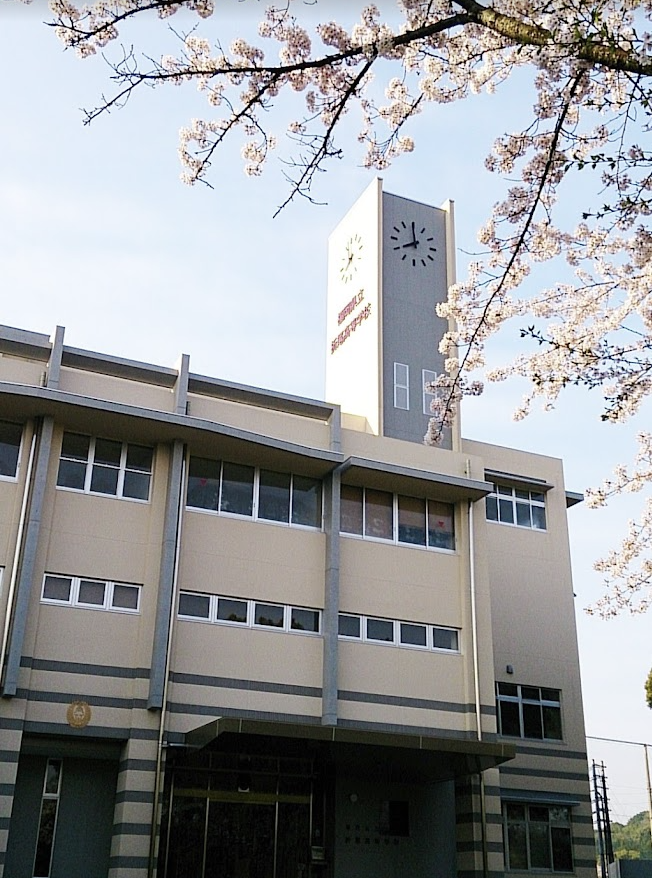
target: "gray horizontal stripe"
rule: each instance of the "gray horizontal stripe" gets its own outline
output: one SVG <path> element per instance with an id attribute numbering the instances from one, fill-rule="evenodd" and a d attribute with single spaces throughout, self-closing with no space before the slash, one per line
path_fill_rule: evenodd
<path id="1" fill-rule="evenodd" d="M 574 864 L 575 868 L 584 868 L 591 869 L 594 875 L 596 870 L 596 859 L 575 859 Z"/>
<path id="2" fill-rule="evenodd" d="M 482 840 L 477 841 L 459 842 L 456 843 L 456 849 L 458 853 L 482 853 L 483 849 Z M 497 853 L 502 854 L 504 850 L 502 842 L 487 842 L 487 851 L 491 853 Z"/>
<path id="3" fill-rule="evenodd" d="M 125 822 L 113 825 L 113 835 L 114 839 L 117 835 L 128 836 L 149 836 L 151 827 L 150 823 L 134 823 Z"/>
<path id="4" fill-rule="evenodd" d="M 581 792 L 571 793 L 559 791 L 551 791 L 504 788 L 501 792 L 501 798 L 505 801 L 529 802 L 530 803 L 578 805 L 584 802 L 590 803 L 590 794 Z M 550 773 L 550 775 L 563 779 L 561 774 Z M 582 776 L 582 779 L 586 780 L 588 786 L 588 780 Z"/>
<path id="5" fill-rule="evenodd" d="M 456 713 L 469 713 L 475 710 L 475 706 L 456 703 L 431 700 L 373 693 L 339 690 L 338 698 L 343 701 L 378 704 L 396 706 Z"/>
<path id="6" fill-rule="evenodd" d="M 404 734 L 415 736 L 417 735 L 464 740 L 477 740 L 476 734 L 471 731 L 458 731 L 438 728 L 431 726 L 420 726 L 386 723 L 377 723 L 345 719 L 340 719 L 337 727 L 346 728 Z"/>
<path id="7" fill-rule="evenodd" d="M 118 666 L 112 666 L 34 658 L 23 656 L 21 660 L 21 666 L 35 670 L 41 670 L 54 672 L 131 679 L 149 679 L 150 673 L 148 668 L 133 668 Z"/>
<path id="8" fill-rule="evenodd" d="M 213 688 L 236 689 L 246 691 L 272 692 L 278 694 L 285 694 L 321 698 L 322 692 L 321 688 L 252 680 L 228 678 L 176 672 L 169 674 L 172 681 L 179 684 L 207 686 Z"/>
<path id="9" fill-rule="evenodd" d="M 142 771 L 151 772 L 156 770 L 156 760 L 129 758 L 120 761 L 118 768 L 119 773 L 127 771 Z"/>
<path id="10" fill-rule="evenodd" d="M 8 817 L 0 817 L 0 831 L 7 831 L 9 830 L 10 822 L 10 818 Z"/>
<path id="11" fill-rule="evenodd" d="M 573 843 L 574 847 L 589 847 L 593 850 L 595 850 L 596 843 L 594 837 L 573 837 Z M 573 824 L 575 824 L 576 820 L 573 820 Z"/>
<path id="12" fill-rule="evenodd" d="M 133 869 L 144 870 L 149 867 L 149 858 L 146 856 L 126 856 L 112 856 L 109 860 L 109 869 Z"/>
<path id="13" fill-rule="evenodd" d="M 584 752 L 567 750 L 557 747 L 552 747 L 548 744 L 541 744 L 541 746 L 533 746 L 517 743 L 514 738 L 500 736 L 500 740 L 510 743 L 515 743 L 518 755 L 529 755 L 539 757 L 551 757 L 587 761 L 587 754 Z"/>
<path id="14" fill-rule="evenodd" d="M 17 763 L 19 759 L 19 750 L 0 750 L 0 762 Z"/>
<path id="15" fill-rule="evenodd" d="M 23 730 L 23 720 L 19 719 L 9 718 L 0 718 L 0 728 L 8 730 L 19 731 Z"/>
<path id="16" fill-rule="evenodd" d="M 470 870 L 457 870 L 456 874 L 456 878 L 477 878 L 478 872 Z M 500 871 L 495 871 L 489 870 L 483 874 L 487 876 L 487 878 L 504 878 L 504 872 Z"/>
<path id="17" fill-rule="evenodd" d="M 582 781 L 588 784 L 588 777 L 585 773 L 560 771 L 557 769 L 545 770 L 547 769 L 536 769 L 514 768 L 507 766 L 500 766 L 501 775 L 518 776 L 525 778 L 530 777 L 547 777 L 559 780 L 567 780 Z"/>
<path id="18" fill-rule="evenodd" d="M 134 709 L 147 709 L 147 699 L 136 699 L 102 696 L 88 695 L 84 695 L 83 698 L 90 706 L 106 707 L 131 710 Z M 47 692 L 36 690 L 22 690 L 30 702 L 51 703 L 62 703 L 67 704 L 74 700 L 76 696 L 71 693 Z"/>
<path id="19" fill-rule="evenodd" d="M 321 717 L 317 716 L 250 710 L 243 710 L 218 706 L 208 706 L 184 704 L 168 704 L 168 712 L 187 715 L 208 716 L 215 718 L 220 717 L 231 717 L 276 722 L 288 722 L 296 724 L 321 725 Z M 182 738 L 182 743 L 185 743 L 185 734 Z"/>
<path id="20" fill-rule="evenodd" d="M 15 787 L 15 783 L 0 783 L 0 796 L 12 797 L 14 795 Z"/>
<path id="21" fill-rule="evenodd" d="M 153 800 L 153 792 L 138 790 L 122 790 L 116 794 L 115 799 L 116 803 L 136 803 L 151 804 Z"/>

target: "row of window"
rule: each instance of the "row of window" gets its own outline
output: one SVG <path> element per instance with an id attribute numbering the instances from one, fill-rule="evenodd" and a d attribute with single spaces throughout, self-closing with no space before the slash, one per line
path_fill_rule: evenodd
<path id="1" fill-rule="evenodd" d="M 320 480 L 241 464 L 192 456 L 190 462 L 186 504 L 192 508 L 320 529 L 322 525 L 322 486 Z M 393 494 L 389 492 L 343 485 L 341 501 L 341 532 L 350 534 L 433 548 L 454 549 L 453 505 L 445 503 Z M 57 480 L 58 487 L 91 493 L 143 501 L 149 500 L 154 450 L 147 446 L 67 432 L 63 437 Z M 545 493 L 498 484 L 485 500 L 487 520 L 539 530 L 546 530 Z M 0 477 L 16 477 L 22 433 L 22 425 L 0 420 Z"/>
<path id="2" fill-rule="evenodd" d="M 459 652 L 459 629 L 422 624 L 418 623 L 340 613 L 338 619 L 338 629 L 340 637 L 357 640 L 401 646 L 435 650 L 443 650 Z"/>
<path id="3" fill-rule="evenodd" d="M 394 391 L 394 408 L 408 411 L 410 408 L 409 365 L 395 362 L 393 375 L 394 381 L 393 385 Z M 434 395 L 426 389 L 426 385 L 429 384 L 435 380 L 437 373 L 431 370 L 422 369 L 422 377 L 421 381 L 422 393 L 422 410 L 424 415 L 431 415 L 431 405 Z"/>
<path id="4" fill-rule="evenodd" d="M 497 702 L 498 730 L 501 735 L 544 740 L 562 740 L 562 733 L 560 691 L 555 689 L 499 682 L 496 684 Z"/>
<path id="5" fill-rule="evenodd" d="M 340 529 L 342 533 L 432 548 L 453 550 L 455 546 L 454 527 L 454 506 L 448 503 L 394 494 L 384 491 L 348 485 L 341 485 L 341 510 Z"/>
<path id="6" fill-rule="evenodd" d="M 307 477 L 255 468 L 251 466 L 192 456 L 190 460 L 187 494 L 187 506 L 191 508 L 247 516 L 252 518 L 322 529 L 322 485 L 320 480 Z"/>
<path id="7" fill-rule="evenodd" d="M 321 611 L 313 609 L 191 592 L 181 591 L 179 595 L 178 614 L 180 618 L 252 627 L 268 627 L 283 631 L 294 631 L 315 634 L 320 633 L 321 623 Z"/>
<path id="8" fill-rule="evenodd" d="M 44 603 L 65 604 L 78 607 L 135 613 L 139 613 L 141 587 L 137 585 L 77 577 L 46 574 L 44 578 L 41 599 Z"/>

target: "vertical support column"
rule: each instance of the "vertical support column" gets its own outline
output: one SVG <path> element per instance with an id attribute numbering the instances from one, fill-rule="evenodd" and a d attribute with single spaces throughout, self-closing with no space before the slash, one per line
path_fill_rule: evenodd
<path id="1" fill-rule="evenodd" d="M 46 373 L 46 379 L 45 386 L 56 391 L 59 387 L 60 374 L 63 351 L 63 344 L 65 328 L 57 325 L 54 337 L 52 340 L 52 347 Z"/>
<path id="2" fill-rule="evenodd" d="M 177 379 L 174 390 L 175 413 L 185 415 L 187 411 L 188 388 L 189 374 L 189 355 L 183 353 L 178 363 L 178 372 Z"/>
<path id="3" fill-rule="evenodd" d="M 504 861 L 499 776 L 499 769 L 487 769 L 481 774 L 471 774 L 455 780 L 456 816 L 457 878 L 476 878 L 481 875 L 485 878 L 500 878 L 504 873 Z"/>
<path id="4" fill-rule="evenodd" d="M 325 592 L 323 623 L 323 672 L 322 695 L 322 724 L 328 726 L 336 726 L 338 716 L 338 622 L 340 566 L 340 542 L 339 533 L 340 511 L 340 470 L 334 470 L 324 482 L 326 547 Z"/>
<path id="5" fill-rule="evenodd" d="M 150 833 L 154 803 L 157 741 L 132 738 L 125 745 L 119 767 L 112 839 L 108 878 L 140 878 L 147 873 L 149 861 Z"/>
<path id="6" fill-rule="evenodd" d="M 176 439 L 172 446 L 169 469 L 165 515 L 164 519 L 155 628 L 153 644 L 149 691 L 147 709 L 162 709 L 163 705 L 170 629 L 176 565 L 183 469 L 183 443 Z"/>
<path id="7" fill-rule="evenodd" d="M 42 511 L 51 451 L 54 424 L 52 416 L 47 416 L 42 420 L 28 515 L 20 561 L 20 569 L 18 574 L 13 617 L 9 636 L 4 678 L 1 693 L 3 697 L 11 697 L 16 695 L 21 658 L 34 573 L 36 556 L 39 539 Z"/>
<path id="8" fill-rule="evenodd" d="M 4 868 L 8 843 L 10 816 L 13 806 L 19 758 L 22 740 L 23 719 L 24 709 L 23 705 L 13 702 L 7 711 L 2 710 L 4 714 L 0 727 L 0 737 L 2 741 L 0 748 L 0 878 L 4 875 Z"/>

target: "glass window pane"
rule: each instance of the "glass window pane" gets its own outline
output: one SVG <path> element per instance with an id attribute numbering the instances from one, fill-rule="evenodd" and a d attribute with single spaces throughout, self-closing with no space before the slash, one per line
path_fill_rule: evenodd
<path id="1" fill-rule="evenodd" d="M 498 502 L 495 496 L 488 495 L 485 500 L 486 506 L 486 518 L 489 520 L 498 521 Z"/>
<path id="2" fill-rule="evenodd" d="M 541 739 L 543 737 L 543 733 L 541 713 L 541 709 L 539 705 L 534 705 L 525 703 L 522 705 L 523 713 L 523 733 L 525 737 Z"/>
<path id="3" fill-rule="evenodd" d="M 532 527 L 536 529 L 546 530 L 546 518 L 545 507 L 533 506 L 531 511 L 532 513 Z"/>
<path id="4" fill-rule="evenodd" d="M 343 614 L 339 614 L 338 619 L 338 632 L 340 636 L 360 638 L 361 634 L 361 621 L 360 617 L 347 615 Z"/>
<path id="5" fill-rule="evenodd" d="M 545 493 L 534 492 L 530 492 L 530 500 L 541 503 L 545 503 Z"/>
<path id="6" fill-rule="evenodd" d="M 119 471 L 117 468 L 109 467 L 102 465 L 94 465 L 93 467 L 90 487 L 90 491 L 93 492 L 111 495 L 116 495 Z"/>
<path id="7" fill-rule="evenodd" d="M 148 500 L 151 475 L 147 473 L 127 470 L 124 475 L 123 490 L 123 496 L 130 498 L 142 500 Z"/>
<path id="8" fill-rule="evenodd" d="M 546 814 L 546 822 L 533 822 L 531 817 L 529 825 L 530 857 L 530 867 L 533 869 L 551 869 L 551 855 L 548 824 Z"/>
<path id="9" fill-rule="evenodd" d="M 190 507 L 206 509 L 217 511 L 218 505 L 221 462 L 217 460 L 211 460 L 191 456 L 190 460 L 187 493 L 187 505 Z"/>
<path id="10" fill-rule="evenodd" d="M 396 408 L 403 410 L 409 410 L 409 392 L 407 387 L 402 387 L 397 385 L 394 389 L 394 404 Z"/>
<path id="11" fill-rule="evenodd" d="M 554 871 L 573 872 L 572 844 L 570 828 L 554 826 L 551 829 L 551 834 L 553 865 Z"/>
<path id="12" fill-rule="evenodd" d="M 529 700 L 540 701 L 540 691 L 538 687 L 528 686 L 523 685 L 521 688 L 521 698 Z"/>
<path id="13" fill-rule="evenodd" d="M 515 497 L 519 499 L 523 499 L 529 501 L 530 497 L 530 493 L 529 490 L 515 489 L 514 491 Z"/>
<path id="14" fill-rule="evenodd" d="M 497 690 L 499 694 L 509 695 L 514 696 L 518 696 L 518 689 L 516 684 L 501 682 L 497 683 Z"/>
<path id="15" fill-rule="evenodd" d="M 259 491 L 258 518 L 288 523 L 290 514 L 290 483 L 291 479 L 290 474 L 278 473 L 265 470 L 261 470 L 260 474 Z"/>
<path id="16" fill-rule="evenodd" d="M 543 719 L 544 737 L 548 739 L 562 740 L 561 717 L 560 707 L 556 707 L 544 705 L 542 708 Z"/>
<path id="17" fill-rule="evenodd" d="M 398 496 L 398 538 L 400 542 L 416 545 L 426 546 L 426 503 L 424 499 Z"/>
<path id="18" fill-rule="evenodd" d="M 71 598 L 72 582 L 71 578 L 66 577 L 46 576 L 43 589 L 43 598 L 49 600 L 55 600 L 65 602 L 69 602 Z"/>
<path id="19" fill-rule="evenodd" d="M 459 651 L 459 640 L 458 631 L 454 629 L 439 628 L 435 627 L 433 630 L 433 644 L 434 648 L 451 650 L 455 651 Z"/>
<path id="20" fill-rule="evenodd" d="M 501 485 L 497 485 L 496 488 L 497 493 L 506 496 L 513 497 L 513 489 L 510 487 Z"/>
<path id="21" fill-rule="evenodd" d="M 508 824 L 508 868 L 512 870 L 524 870 L 528 869 L 527 860 L 526 831 L 525 824 L 518 823 Z"/>
<path id="22" fill-rule="evenodd" d="M 85 435 L 65 432 L 63 438 L 61 456 L 82 461 L 87 461 L 89 452 L 90 442 L 90 437 Z"/>
<path id="23" fill-rule="evenodd" d="M 106 583 L 81 579 L 79 587 L 78 602 L 98 606 L 104 606 Z"/>
<path id="24" fill-rule="evenodd" d="M 347 485 L 342 485 L 341 488 L 340 528 L 341 532 L 362 535 L 363 529 L 363 489 L 359 487 Z"/>
<path id="25" fill-rule="evenodd" d="M 21 425 L 0 421 L 0 475 L 5 476 L 12 477 L 16 475 L 22 431 Z"/>
<path id="26" fill-rule="evenodd" d="M 517 502 L 516 504 L 516 523 L 520 526 L 531 527 L 530 505 L 525 503 Z"/>
<path id="27" fill-rule="evenodd" d="M 254 620 L 256 625 L 269 626 L 282 628 L 284 623 L 284 608 L 281 606 L 256 603 L 255 608 L 255 615 Z"/>
<path id="28" fill-rule="evenodd" d="M 247 624 L 247 608 L 248 606 L 246 601 L 224 598 L 218 598 L 218 609 L 217 616 L 218 620 L 244 624 Z"/>
<path id="29" fill-rule="evenodd" d="M 194 594 L 193 593 L 181 592 L 179 596 L 179 615 L 205 619 L 209 619 L 210 605 L 210 599 L 208 595 Z"/>
<path id="30" fill-rule="evenodd" d="M 291 607 L 291 621 L 290 625 L 291 629 L 314 632 L 319 632 L 319 627 L 320 615 L 319 611 Z"/>
<path id="31" fill-rule="evenodd" d="M 37 841 L 37 846 L 34 865 L 34 878 L 49 878 L 56 823 L 56 816 L 58 804 L 58 799 L 42 799 L 41 811 Z"/>
<path id="32" fill-rule="evenodd" d="M 508 736 L 521 737 L 520 717 L 519 706 L 517 702 L 498 701 L 499 721 L 499 730 L 500 734 Z"/>
<path id="33" fill-rule="evenodd" d="M 84 490 L 86 471 L 86 462 L 72 461 L 61 459 L 59 465 L 57 480 L 57 486 L 71 488 L 79 490 Z"/>
<path id="34" fill-rule="evenodd" d="M 220 505 L 221 511 L 242 515 L 251 516 L 253 508 L 253 490 L 254 468 L 249 466 L 224 462 L 222 476 L 222 491 Z"/>
<path id="35" fill-rule="evenodd" d="M 525 805 L 521 803 L 505 803 L 505 812 L 509 821 L 525 821 Z"/>
<path id="36" fill-rule="evenodd" d="M 320 480 L 294 475 L 293 479 L 292 498 L 292 523 L 317 528 L 322 528 L 322 484 Z"/>
<path id="37" fill-rule="evenodd" d="M 559 703 L 560 699 L 560 690 L 547 688 L 541 688 L 541 700 L 551 701 Z"/>
<path id="38" fill-rule="evenodd" d="M 153 450 L 151 447 L 129 444 L 127 448 L 126 465 L 127 469 L 132 469 L 144 472 L 151 473 L 153 456 Z"/>
<path id="39" fill-rule="evenodd" d="M 499 520 L 504 523 L 514 523 L 513 512 L 513 505 L 511 500 L 507 500 L 499 499 Z"/>
<path id="40" fill-rule="evenodd" d="M 450 504 L 429 500 L 428 503 L 428 545 L 431 547 L 454 550 L 454 506 Z"/>
<path id="41" fill-rule="evenodd" d="M 51 759 L 47 763 L 44 787 L 44 793 L 55 795 L 59 793 L 59 786 L 61 774 L 61 760 Z"/>
<path id="42" fill-rule="evenodd" d="M 136 586 L 125 585 L 121 584 L 116 584 L 113 586 L 112 605 L 113 608 L 134 610 L 138 609 L 140 589 Z"/>
<path id="43" fill-rule="evenodd" d="M 392 493 L 371 489 L 367 489 L 365 493 L 365 535 L 388 540 L 393 539 L 393 497 Z"/>
<path id="44" fill-rule="evenodd" d="M 390 642 L 394 642 L 394 625 L 392 621 L 379 619 L 367 619 L 366 632 L 367 639 L 377 641 Z"/>
<path id="45" fill-rule="evenodd" d="M 427 646 L 427 630 L 425 625 L 400 622 L 400 643 L 406 645 Z"/>
<path id="46" fill-rule="evenodd" d="M 114 440 L 101 439 L 97 438 L 95 442 L 94 462 L 116 466 L 120 465 L 122 449 L 122 443 Z"/>

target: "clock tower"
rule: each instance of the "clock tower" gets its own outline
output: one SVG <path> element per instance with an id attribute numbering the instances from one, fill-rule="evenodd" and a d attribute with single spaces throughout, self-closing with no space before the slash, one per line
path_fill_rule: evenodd
<path id="1" fill-rule="evenodd" d="M 444 370 L 444 357 L 439 351 L 439 342 L 449 324 L 436 314 L 436 304 L 446 300 L 448 286 L 455 281 L 453 207 L 451 201 L 439 208 L 384 192 L 379 178 L 370 185 L 330 235 L 328 253 L 328 277 L 326 399 L 341 405 L 342 412 L 365 420 L 358 426 L 375 434 L 422 443 L 430 415 L 430 396 L 425 390 L 425 383 Z M 446 437 L 443 447 L 458 447 L 458 423 Z"/>

